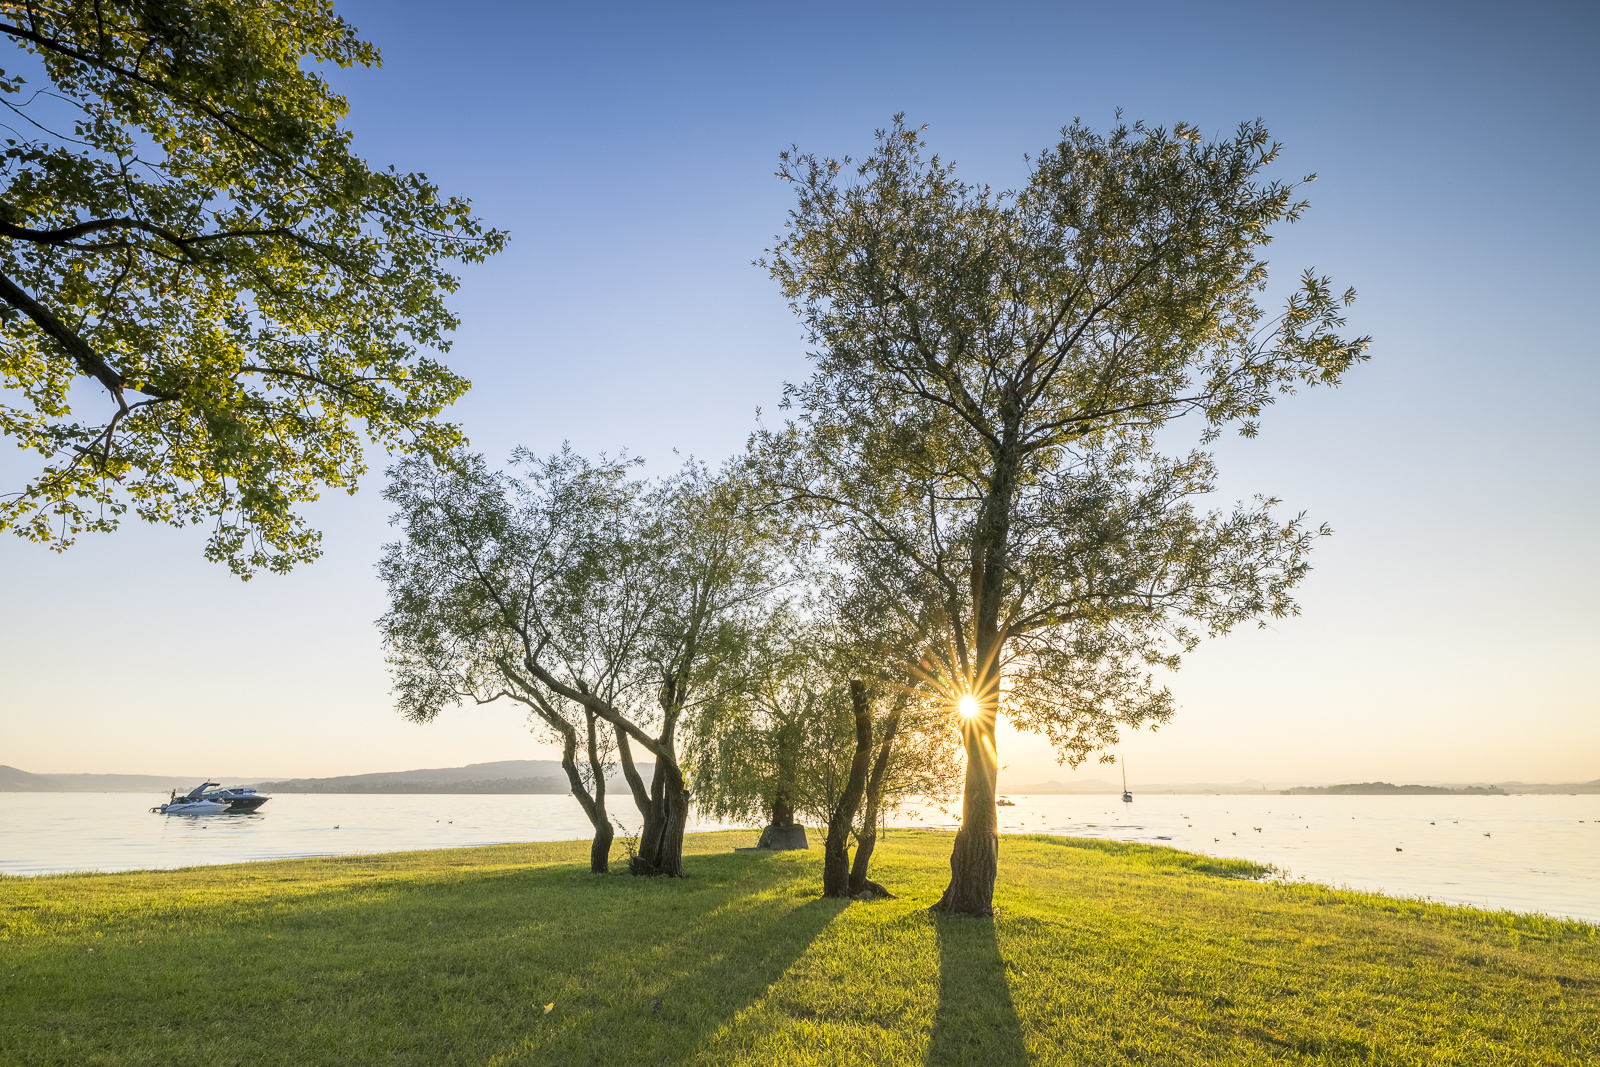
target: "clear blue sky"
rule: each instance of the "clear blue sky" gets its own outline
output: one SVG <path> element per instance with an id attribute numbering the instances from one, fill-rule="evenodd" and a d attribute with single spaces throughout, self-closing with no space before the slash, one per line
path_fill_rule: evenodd
<path id="1" fill-rule="evenodd" d="M 336 5 L 385 55 L 382 70 L 331 73 L 350 100 L 358 147 L 373 161 L 424 171 L 514 236 L 509 252 L 470 273 L 455 305 L 465 321 L 450 361 L 477 384 L 455 413 L 480 449 L 628 449 L 670 466 L 672 448 L 714 459 L 740 447 L 759 407 L 774 408 L 783 380 L 805 374 L 804 345 L 773 284 L 751 264 L 782 223 L 789 196 L 771 172 L 783 147 L 855 154 L 899 110 L 970 180 L 1006 187 L 1073 116 L 1104 127 L 1115 113 L 1222 134 L 1258 115 L 1287 147 L 1278 177 L 1318 172 L 1310 214 L 1270 249 L 1280 279 L 1311 265 L 1360 291 L 1351 328 L 1374 335 L 1373 358 L 1339 390 L 1292 397 L 1269 415 L 1259 441 L 1223 447 L 1228 496 L 1270 491 L 1336 528 L 1303 592 L 1304 617 L 1205 648 L 1173 682 L 1184 708 L 1171 728 L 1126 744 L 1132 777 L 1146 781 L 1600 778 L 1597 523 L 1596 215 L 1600 8 L 1593 4 L 1269 4 L 429 5 L 361 0 Z M 376 477 L 361 496 L 322 502 L 327 557 L 296 575 L 241 583 L 199 559 L 199 535 L 133 527 L 56 557 L 35 546 L 0 541 L 0 762 L 34 770 L 326 775 L 541 755 L 512 709 L 463 709 L 426 728 L 394 715 L 372 621 L 384 607 L 371 567 L 388 532 Z M 1063 776 L 1039 742 L 1004 738 L 1012 782 Z"/>

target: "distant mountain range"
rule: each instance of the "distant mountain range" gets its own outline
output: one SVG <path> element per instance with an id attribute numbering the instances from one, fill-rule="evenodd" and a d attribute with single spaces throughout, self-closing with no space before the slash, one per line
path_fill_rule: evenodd
<path id="1" fill-rule="evenodd" d="M 1397 785 L 1385 782 L 1368 782 L 1316 787 L 1296 787 L 1281 791 L 1283 795 L 1496 795 L 1500 796 L 1507 795 L 1506 790 L 1493 786 L 1471 786 L 1461 787 L 1410 785 Z"/>
<path id="2" fill-rule="evenodd" d="M 250 784 L 265 791 L 288 793 L 566 793 L 570 787 L 558 760 L 508 760 L 452 767 L 317 778 L 265 780 L 229 775 L 221 780 L 228 785 Z M 1467 794 L 1600 794 L 1600 780 L 1583 783 L 1531 783 L 1402 785 L 1380 782 L 1318 786 L 1298 786 L 1284 782 L 1192 783 L 1170 784 L 1129 783 L 1135 794 L 1381 794 L 1438 793 Z M 164 794 L 173 789 L 187 791 L 206 779 L 203 775 L 176 776 L 108 774 L 35 774 L 0 764 L 0 792 L 132 792 Z M 1062 783 L 1003 784 L 1002 795 L 1113 795 L 1122 793 L 1119 785 L 1099 779 Z M 608 787 L 625 790 L 619 767 L 607 772 Z M 653 763 L 637 765 L 647 782 L 653 772 Z"/>
<path id="3" fill-rule="evenodd" d="M 292 793 L 509 793 L 564 794 L 571 790 L 559 760 L 512 760 L 468 765 L 464 767 L 425 769 L 322 778 L 308 778 L 254 783 L 256 788 L 266 791 Z M 608 786 L 615 785 L 625 788 L 620 767 L 614 764 L 607 774 Z M 643 763 L 636 766 L 647 781 L 653 773 L 653 763 Z"/>
<path id="4" fill-rule="evenodd" d="M 120 774 L 35 774 L 0 764 L 0 792 L 149 792 L 165 794 L 174 788 L 186 792 L 207 779 L 202 776 L 175 776 Z M 239 784 L 239 779 L 229 777 L 227 784 Z"/>
<path id="5" fill-rule="evenodd" d="M 1504 794 L 1600 794 L 1600 780 L 1583 783 L 1540 783 L 1506 782 L 1497 785 L 1458 783 L 1434 785 L 1398 785 L 1382 782 L 1342 784 L 1322 786 L 1294 786 L 1287 783 L 1268 782 L 1151 784 L 1129 782 L 1129 789 L 1138 795 L 1279 794 L 1403 795 L 1408 794 L 1499 795 Z M 1049 782 L 1011 785 L 1003 782 L 1002 795 L 1088 795 L 1121 794 L 1121 785 L 1098 780 L 1064 783 L 1053 780 Z"/>
<path id="6" fill-rule="evenodd" d="M 566 794 L 570 788 L 559 760 L 512 760 L 468 765 L 464 767 L 423 769 L 321 778 L 305 778 L 270 781 L 228 776 L 222 782 L 229 785 L 252 785 L 264 791 L 288 793 L 517 793 Z M 174 776 L 102 774 L 35 774 L 0 764 L 0 792 L 144 792 L 165 793 L 173 789 L 185 792 L 207 779 L 203 776 Z M 625 788 L 619 766 L 607 773 L 607 784 Z M 654 763 L 639 763 L 637 768 L 647 781 L 653 773 Z"/>

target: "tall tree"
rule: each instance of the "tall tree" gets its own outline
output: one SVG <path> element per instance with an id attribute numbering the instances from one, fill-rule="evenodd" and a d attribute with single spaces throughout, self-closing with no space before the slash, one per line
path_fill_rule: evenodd
<path id="1" fill-rule="evenodd" d="M 459 442 L 459 431 L 436 418 L 469 384 L 437 360 L 456 322 L 443 300 L 457 285 L 450 262 L 475 263 L 502 247 L 506 235 L 481 227 L 464 200 L 444 196 L 425 176 L 373 168 L 352 152 L 344 101 L 316 74 L 316 64 L 377 66 L 379 54 L 321 0 L 23 0 L 0 11 L 0 31 L 29 55 L 0 79 L 7 147 L 0 151 L 0 389 L 0 432 L 44 458 L 36 477 L 0 498 L 0 528 L 64 550 L 80 532 L 113 530 L 128 509 L 149 522 L 211 525 L 206 554 L 246 576 L 259 568 L 283 571 L 318 555 L 318 538 L 296 510 L 326 488 L 356 489 L 366 437 L 387 450 L 446 450 Z"/>
<path id="2" fill-rule="evenodd" d="M 754 496 L 746 461 L 736 458 L 716 473 L 691 460 L 673 477 L 660 481 L 644 499 L 662 549 L 651 587 L 651 608 L 639 650 L 640 685 L 633 692 L 653 695 L 653 705 L 636 705 L 638 719 L 656 723 L 654 776 L 648 791 L 632 763 L 628 734 L 619 730 L 618 739 L 624 773 L 643 817 L 636 862 L 642 873 L 681 875 L 683 838 L 691 796 L 679 757 L 680 735 L 722 691 L 742 684 L 733 673 L 751 633 L 762 629 L 792 578 L 790 557 L 797 547 L 790 530 Z"/>
<path id="3" fill-rule="evenodd" d="M 379 570 L 389 590 L 391 609 L 379 620 L 401 712 L 412 721 L 430 722 L 444 709 L 468 699 L 480 704 L 506 699 L 522 703 L 562 747 L 561 761 L 574 795 L 592 824 L 591 871 L 605 874 L 614 833 L 605 794 L 612 720 L 601 716 L 595 702 L 611 708 L 631 682 L 651 552 L 639 528 L 639 485 L 629 480 L 626 461 L 590 462 L 565 451 L 542 461 L 522 456 L 520 480 L 490 470 L 481 457 L 460 455 L 443 467 L 418 456 L 395 465 L 385 496 L 397 506 L 402 539 L 387 546 Z M 556 666 L 567 685 L 554 685 L 538 677 L 530 665 L 537 657 Z M 587 704 L 571 695 L 572 690 L 595 697 Z"/>
<path id="4" fill-rule="evenodd" d="M 1259 178 L 1280 152 L 1259 123 L 1242 125 L 1235 137 L 1206 142 L 1194 129 L 1119 125 L 1103 136 L 1077 123 L 1033 162 L 1025 185 L 1012 194 L 966 185 L 898 117 L 851 179 L 840 180 L 850 162 L 786 153 L 779 173 L 798 193 L 785 230 L 764 261 L 810 332 L 815 373 L 786 394 L 802 417 L 757 442 L 793 504 L 877 549 L 881 565 L 905 591 L 906 612 L 922 611 L 931 585 L 941 631 L 929 646 L 942 666 L 926 674 L 952 707 L 969 695 L 963 821 L 951 855 L 952 877 L 938 908 L 965 915 L 990 913 L 997 858 L 995 723 L 1003 705 L 1018 725 L 1046 732 L 1074 762 L 1115 736 L 1116 727 L 1165 720 L 1172 698 L 1152 677 L 1200 639 L 1252 618 L 1293 613 L 1292 587 L 1305 573 L 1313 531 L 1263 498 L 1225 512 L 1197 512 L 1193 499 L 1213 490 L 1214 462 L 1202 449 L 1167 455 L 1187 415 L 1202 446 L 1232 425 L 1250 437 L 1265 406 L 1300 385 L 1335 384 L 1368 344 L 1338 335 L 1353 292 L 1335 295 L 1328 280 L 1307 272 L 1275 318 L 1256 299 L 1268 276 L 1259 255 L 1275 223 L 1297 219 L 1305 207 L 1292 186 Z"/>
<path id="5" fill-rule="evenodd" d="M 678 757 L 678 731 L 722 684 L 742 629 L 767 610 L 768 599 L 785 581 L 776 526 L 746 504 L 737 463 L 717 475 L 691 462 L 678 474 L 650 485 L 630 478 L 622 461 L 591 463 L 565 450 L 545 460 L 519 451 L 514 473 L 492 472 L 481 458 L 458 454 L 442 467 L 418 456 L 395 466 L 387 496 L 397 504 L 405 538 L 387 548 L 382 568 L 393 606 L 381 624 L 391 648 L 427 650 L 426 639 L 458 657 L 470 649 L 498 685 L 536 705 L 539 694 L 554 707 L 564 702 L 610 725 L 625 778 L 643 818 L 634 873 L 682 876 L 682 843 L 690 798 Z M 436 677 L 453 678 L 422 655 L 415 674 L 425 691 L 413 700 L 404 689 L 411 662 L 399 662 L 403 706 L 432 706 L 445 698 L 426 688 Z M 635 745 L 655 758 L 654 778 L 647 787 L 632 758 Z"/>

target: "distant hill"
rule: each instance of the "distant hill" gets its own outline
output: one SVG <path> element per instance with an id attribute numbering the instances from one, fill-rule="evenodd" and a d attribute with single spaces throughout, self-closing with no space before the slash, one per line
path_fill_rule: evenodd
<path id="1" fill-rule="evenodd" d="M 0 791 L 12 792 L 27 791 L 51 791 L 44 784 L 47 780 L 45 776 L 37 775 L 4 765 L 0 765 Z"/>
<path id="2" fill-rule="evenodd" d="M 474 793 L 505 794 L 564 794 L 571 790 L 564 774 L 562 778 L 548 777 L 486 780 L 482 781 L 439 781 L 378 778 L 366 781 L 354 780 L 357 776 L 334 779 L 299 779 L 256 783 L 254 787 L 263 792 L 285 793 L 390 794 L 451 794 Z"/>
<path id="3" fill-rule="evenodd" d="M 435 768 L 318 778 L 262 780 L 246 776 L 225 776 L 220 779 L 226 785 L 253 784 L 259 789 L 289 793 L 567 793 L 569 787 L 558 760 L 506 760 L 448 768 Z M 1390 795 L 1600 794 L 1599 780 L 1582 783 L 1538 783 L 1506 782 L 1499 786 L 1442 785 L 1398 785 L 1382 782 L 1286 787 L 1286 783 L 1260 782 L 1163 784 L 1129 783 L 1136 795 L 1189 794 Z M 184 793 L 207 778 L 197 775 L 69 774 L 36 774 L 0 764 L 0 792 L 132 792 L 164 794 L 174 788 Z M 1064 783 L 1054 780 L 1043 783 L 1020 784 L 1002 783 L 1002 795 L 1120 795 L 1121 785 L 1097 779 Z M 608 784 L 625 790 L 619 768 L 613 767 L 607 774 Z M 639 770 L 648 782 L 654 764 L 640 763 Z"/>
<path id="4" fill-rule="evenodd" d="M 566 793 L 570 789 L 560 763 L 553 760 L 513 760 L 468 765 L 464 767 L 424 769 L 345 776 L 264 781 L 248 776 L 212 777 L 227 785 L 252 784 L 263 791 L 334 793 Z M 37 774 L 0 764 L 0 792 L 132 792 L 165 794 L 174 788 L 184 793 L 208 778 L 199 775 Z M 606 775 L 608 782 L 625 789 L 619 767 Z M 647 782 L 654 771 L 653 763 L 641 763 L 637 766 Z"/>
<path id="5" fill-rule="evenodd" d="M 1385 782 L 1369 782 L 1313 787 L 1296 787 L 1281 791 L 1283 795 L 1492 795 L 1501 796 L 1506 795 L 1505 791 L 1494 786 L 1464 786 L 1460 787 L 1413 785 L 1397 785 Z"/>
<path id="6" fill-rule="evenodd" d="M 1532 794 L 1600 794 L 1600 779 L 1584 783 L 1537 783 L 1507 782 L 1502 787 L 1507 794 L 1527 793 Z"/>
<path id="7" fill-rule="evenodd" d="M 1507 782 L 1501 785 L 1446 784 L 1442 785 L 1400 785 L 1384 782 L 1350 783 L 1321 786 L 1291 786 L 1282 782 L 1197 783 L 1157 784 L 1130 782 L 1130 789 L 1136 795 L 1244 795 L 1269 793 L 1287 795 L 1419 795 L 1600 794 L 1600 780 L 1583 783 L 1537 783 Z M 1100 780 L 1087 780 L 1068 783 L 1053 780 L 1044 783 L 1016 784 L 1002 782 L 1001 795 L 1114 795 L 1122 793 L 1120 785 Z"/>
<path id="8" fill-rule="evenodd" d="M 388 794 L 439 793 L 508 793 L 563 794 L 569 792 L 570 787 L 559 760 L 512 760 L 468 765 L 464 767 L 423 769 L 320 778 L 254 782 L 256 788 L 265 791 L 291 793 L 373 793 Z M 607 775 L 608 783 L 622 783 L 620 768 L 614 767 Z M 653 771 L 653 764 L 638 764 L 639 771 L 648 780 Z"/>
<path id="9" fill-rule="evenodd" d="M 153 792 L 165 794 L 174 788 L 186 792 L 207 779 L 203 776 L 193 775 L 165 776 L 159 775 L 103 774 L 35 774 L 0 764 L 0 792 Z M 225 784 L 239 784 L 240 778 L 228 777 Z"/>

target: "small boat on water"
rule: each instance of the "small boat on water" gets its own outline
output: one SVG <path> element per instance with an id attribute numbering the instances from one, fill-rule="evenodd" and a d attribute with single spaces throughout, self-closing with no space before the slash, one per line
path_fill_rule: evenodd
<path id="1" fill-rule="evenodd" d="M 226 812 L 229 806 L 223 802 L 186 797 L 176 798 L 166 803 L 150 809 L 154 813 L 191 816 L 220 814 Z"/>
<path id="2" fill-rule="evenodd" d="M 226 813 L 243 813 L 255 811 L 271 798 L 258 793 L 254 788 L 246 787 L 215 788 L 221 784 L 207 780 L 180 798 L 173 790 L 168 803 L 151 808 L 151 812 L 172 815 L 210 815 Z"/>
<path id="3" fill-rule="evenodd" d="M 1128 789 L 1126 779 L 1126 775 L 1125 762 L 1119 756 L 1119 762 L 1122 766 L 1122 776 L 1124 789 L 1122 795 L 1122 802 L 1129 804 L 1133 803 L 1133 795 Z"/>
<path id="4" fill-rule="evenodd" d="M 205 793 L 203 798 L 209 801 L 227 802 L 229 813 L 246 813 L 256 811 L 271 798 L 259 793 L 252 787 L 228 787 Z"/>

